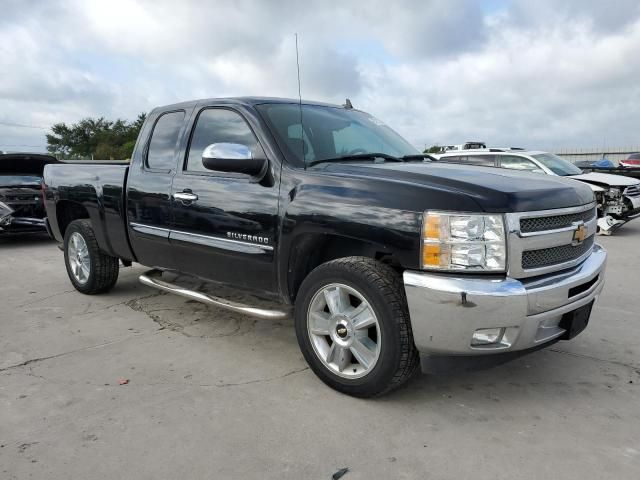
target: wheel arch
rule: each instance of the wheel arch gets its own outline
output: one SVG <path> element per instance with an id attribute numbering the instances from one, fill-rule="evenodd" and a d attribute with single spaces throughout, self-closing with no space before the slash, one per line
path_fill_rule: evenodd
<path id="1" fill-rule="evenodd" d="M 56 205 L 56 220 L 61 236 L 64 237 L 66 230 L 72 221 L 80 219 L 90 219 L 89 211 L 81 203 L 70 200 L 60 200 Z"/>
<path id="2" fill-rule="evenodd" d="M 308 274 L 315 268 L 324 263 L 341 258 L 356 256 L 366 257 L 388 264 L 398 271 L 402 269 L 398 260 L 392 251 L 387 250 L 384 246 L 362 239 L 335 234 L 313 233 L 305 233 L 297 236 L 292 243 L 287 260 L 287 279 L 286 284 L 289 301 L 294 302 L 301 284 Z"/>

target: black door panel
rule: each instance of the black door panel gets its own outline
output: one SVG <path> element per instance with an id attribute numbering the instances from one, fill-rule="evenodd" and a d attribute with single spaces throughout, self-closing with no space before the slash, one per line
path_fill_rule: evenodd
<path id="1" fill-rule="evenodd" d="M 208 279 L 238 286 L 271 292 L 276 292 L 275 246 L 277 238 L 278 181 L 259 182 L 247 175 L 230 173 L 218 173 L 204 169 L 201 159 L 202 150 L 212 143 L 240 143 L 250 148 L 253 155 L 265 155 L 252 131 L 239 113 L 225 108 L 208 108 L 201 111 L 196 120 L 184 168 L 176 174 L 172 187 L 172 229 L 170 240 L 172 255 L 182 271 Z M 183 196 L 186 192 L 194 196 L 185 201 Z M 269 175 L 273 175 L 277 169 L 270 168 Z"/>

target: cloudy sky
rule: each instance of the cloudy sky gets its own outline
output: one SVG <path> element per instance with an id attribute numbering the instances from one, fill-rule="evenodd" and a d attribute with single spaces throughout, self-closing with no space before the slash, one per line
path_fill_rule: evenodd
<path id="1" fill-rule="evenodd" d="M 514 145 L 542 148 L 640 145 L 640 2 L 636 0 L 531 0 L 332 1 L 256 1 L 72 0 L 64 1 L 0 0 L 0 150 L 42 151 L 45 147 L 45 129 L 57 121 L 74 122 L 89 115 L 131 119 L 155 106 L 196 98 L 244 95 L 297 96 L 294 32 L 300 35 L 302 93 L 304 98 L 339 103 L 349 96 L 355 106 L 383 119 L 418 147 L 480 139 L 492 145 Z"/>

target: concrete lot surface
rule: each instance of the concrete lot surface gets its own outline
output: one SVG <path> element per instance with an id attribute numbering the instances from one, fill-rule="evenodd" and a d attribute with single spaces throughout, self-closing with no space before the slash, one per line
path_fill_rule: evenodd
<path id="1" fill-rule="evenodd" d="M 343 479 L 629 479 L 640 477 L 640 220 L 623 227 L 614 237 L 598 239 L 610 252 L 607 283 L 587 330 L 577 338 L 488 371 L 440 377 L 417 376 L 406 388 L 379 400 L 356 400 L 328 389 L 309 371 L 299 351 L 291 323 L 256 321 L 152 290 L 137 283 L 143 267 L 123 268 L 118 286 L 107 295 L 85 296 L 73 290 L 65 273 L 61 252 L 46 238 L 0 239 L 0 479 L 329 479 L 339 468 L 350 467 Z"/>

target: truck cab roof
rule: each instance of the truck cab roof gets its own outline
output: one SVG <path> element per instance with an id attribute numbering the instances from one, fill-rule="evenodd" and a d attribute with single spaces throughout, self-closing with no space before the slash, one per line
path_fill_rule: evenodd
<path id="1" fill-rule="evenodd" d="M 264 104 L 297 104 L 322 106 L 336 108 L 347 108 L 343 105 L 340 105 L 322 102 L 303 100 L 280 97 L 240 96 L 242 97 L 218 97 L 198 99 L 189 101 L 166 105 L 154 108 L 151 112 L 175 110 L 182 108 L 191 108 L 197 105 L 204 104 L 222 104 L 235 105 L 252 106 Z"/>

